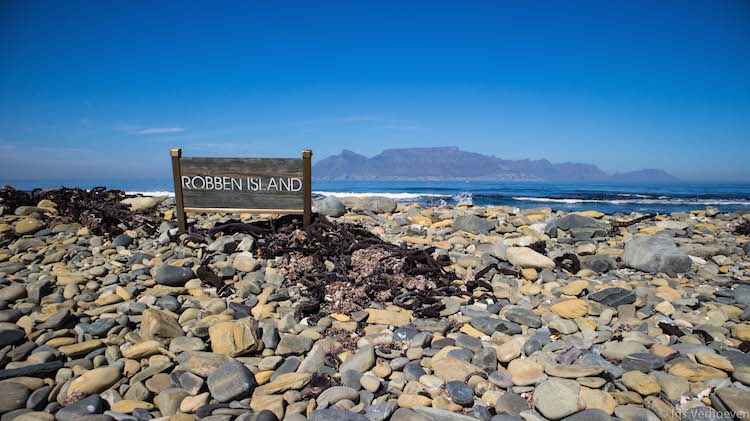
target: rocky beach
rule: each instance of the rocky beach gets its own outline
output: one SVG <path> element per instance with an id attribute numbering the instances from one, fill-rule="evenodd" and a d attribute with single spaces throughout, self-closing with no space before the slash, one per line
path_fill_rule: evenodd
<path id="1" fill-rule="evenodd" d="M 595 211 L 567 213 L 545 208 L 480 207 L 469 203 L 425 208 L 382 197 L 328 197 L 313 204 L 318 215 L 306 231 L 297 218 L 268 215 L 188 214 L 189 232 L 177 233 L 174 198 L 128 197 L 120 193 L 43 192 L 31 195 L 5 188 L 0 205 L 0 412 L 3 421 L 43 421 L 172 420 L 176 421 L 367 420 L 373 421 L 530 420 L 606 421 L 750 419 L 750 229 L 750 212 L 724 212 L 712 207 L 661 215 L 605 214 Z"/>

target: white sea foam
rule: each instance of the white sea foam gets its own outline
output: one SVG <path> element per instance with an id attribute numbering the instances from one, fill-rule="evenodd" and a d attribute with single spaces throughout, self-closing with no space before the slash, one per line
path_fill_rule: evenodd
<path id="1" fill-rule="evenodd" d="M 454 200 L 458 203 L 473 203 L 473 196 L 471 192 L 465 191 L 453 196 Z"/>
<path id="2" fill-rule="evenodd" d="M 417 199 L 421 197 L 450 197 L 446 195 L 427 193 L 395 193 L 373 192 L 342 192 L 320 191 L 313 191 L 313 193 L 325 196 L 346 197 L 379 196 L 390 198 L 396 200 L 402 200 Z"/>
<path id="3" fill-rule="evenodd" d="M 170 191 L 127 191 L 126 194 L 131 195 L 154 196 L 164 197 L 163 196 L 173 197 L 175 196 L 174 192 Z"/>
<path id="4" fill-rule="evenodd" d="M 517 201 L 566 204 L 595 203 L 603 203 L 615 205 L 744 205 L 750 205 L 750 199 L 720 198 L 688 198 L 661 196 L 650 196 L 638 194 L 618 194 L 621 198 L 616 199 L 600 198 L 564 198 L 524 196 L 514 196 L 509 198 Z M 462 202 L 472 203 L 474 198 L 471 192 L 465 191 L 454 195 L 433 193 L 392 192 L 313 191 L 313 193 L 325 196 L 348 197 L 379 196 L 391 198 L 400 201 L 417 201 L 421 199 L 438 198 L 444 201 L 449 200 L 457 203 Z M 147 196 L 174 197 L 174 193 L 170 191 L 127 191 L 126 194 Z"/>
<path id="5" fill-rule="evenodd" d="M 750 204 L 750 200 L 736 199 L 715 199 L 705 198 L 701 199 L 679 198 L 670 198 L 663 196 L 659 198 L 649 199 L 605 199 L 583 198 L 558 198 L 536 197 L 528 197 L 518 196 L 511 198 L 518 201 L 564 203 L 568 204 L 583 203 L 598 203 L 621 204 L 642 204 L 687 205 L 746 205 Z"/>

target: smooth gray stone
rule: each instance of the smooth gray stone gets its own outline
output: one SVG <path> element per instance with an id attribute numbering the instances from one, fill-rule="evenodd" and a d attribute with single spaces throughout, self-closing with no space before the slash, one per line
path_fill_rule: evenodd
<path id="1" fill-rule="evenodd" d="M 464 407 L 468 407 L 473 405 L 474 401 L 474 393 L 470 387 L 466 383 L 459 381 L 450 381 L 446 383 L 446 390 L 448 394 L 453 402 L 460 405 Z"/>
<path id="2" fill-rule="evenodd" d="M 323 391 L 319 396 L 317 400 L 319 405 L 329 404 L 330 405 L 335 405 L 338 401 L 346 399 L 356 402 L 359 400 L 359 393 L 355 390 L 351 388 L 343 386 L 333 386 Z"/>
<path id="3" fill-rule="evenodd" d="M 498 364 L 497 357 L 497 353 L 494 348 L 483 348 L 476 352 L 471 359 L 471 363 L 476 366 L 485 371 L 490 372 L 497 370 Z"/>
<path id="4" fill-rule="evenodd" d="M 584 352 L 581 357 L 581 363 L 584 364 L 598 365 L 605 369 L 602 375 L 603 378 L 610 380 L 614 380 L 619 378 L 623 375 L 625 371 L 620 367 L 616 366 L 600 356 L 590 352 Z"/>
<path id="5" fill-rule="evenodd" d="M 660 419 L 651 411 L 641 406 L 630 404 L 626 405 L 621 405 L 616 407 L 613 414 L 618 418 L 622 419 L 622 421 L 660 421 Z"/>
<path id="6" fill-rule="evenodd" d="M 476 317 L 471 319 L 470 325 L 481 332 L 489 336 L 490 336 L 495 332 L 499 332 L 511 335 L 520 334 L 522 331 L 521 326 L 515 323 L 505 320 L 487 317 Z"/>
<path id="7" fill-rule="evenodd" d="M 301 362 L 299 358 L 294 356 L 292 356 L 285 359 L 283 363 L 275 370 L 270 379 L 271 381 L 275 380 L 278 376 L 296 371 L 300 365 Z"/>
<path id="8" fill-rule="evenodd" d="M 590 256 L 584 256 L 581 260 L 582 266 L 585 268 L 590 269 L 598 273 L 604 273 L 614 269 L 618 266 L 615 261 L 610 255 L 594 255 Z"/>
<path id="9" fill-rule="evenodd" d="M 607 288 L 596 293 L 588 295 L 587 299 L 598 302 L 603 305 L 615 308 L 620 305 L 631 304 L 636 301 L 636 296 L 634 292 L 620 287 L 615 287 L 611 288 Z"/>
<path id="10" fill-rule="evenodd" d="M 497 221 L 491 221 L 472 214 L 469 214 L 456 218 L 453 224 L 453 229 L 456 231 L 463 231 L 474 234 L 479 234 L 486 233 L 494 229 L 497 224 Z"/>
<path id="11" fill-rule="evenodd" d="M 514 393 L 509 392 L 499 397 L 495 405 L 496 412 L 499 414 L 505 414 L 514 416 L 518 416 L 521 412 L 529 409 L 528 402 L 526 399 Z"/>
<path id="12" fill-rule="evenodd" d="M 92 395 L 77 402 L 71 405 L 66 406 L 61 409 L 55 415 L 56 421 L 78 421 L 85 416 L 95 414 L 102 414 L 107 406 L 106 402 L 98 395 Z"/>
<path id="13" fill-rule="evenodd" d="M 257 385 L 253 373 L 242 363 L 235 361 L 231 361 L 221 366 L 208 376 L 207 383 L 211 395 L 219 402 L 227 402 L 233 400 L 237 400 L 251 396 Z"/>
<path id="14" fill-rule="evenodd" d="M 22 384 L 8 381 L 9 382 L 0 382 L 0 413 L 5 413 L 26 407 L 26 403 L 32 393 L 31 390 Z"/>
<path id="15" fill-rule="evenodd" d="M 466 415 L 464 415 L 445 410 L 437 409 L 439 408 L 417 406 L 412 409 L 416 412 L 425 416 L 434 421 L 476 421 L 476 418 Z"/>
<path id="16" fill-rule="evenodd" d="M 390 420 L 391 421 L 433 421 L 432 419 L 418 413 L 410 409 L 404 408 L 400 408 L 395 411 Z"/>
<path id="17" fill-rule="evenodd" d="M 284 335 L 280 340 L 276 348 L 276 354 L 281 356 L 300 355 L 310 351 L 314 341 L 310 337 L 295 335 Z"/>
<path id="18" fill-rule="evenodd" d="M 580 228 L 601 228 L 603 225 L 593 218 L 575 214 L 570 214 L 554 220 L 547 224 L 545 231 L 549 232 L 553 230 L 559 229 L 563 231 Z"/>
<path id="19" fill-rule="evenodd" d="M 23 330 L 13 323 L 5 322 L 0 322 L 0 347 L 4 347 L 15 343 L 26 337 L 26 336 Z"/>
<path id="20" fill-rule="evenodd" d="M 403 367 L 404 376 L 407 381 L 418 381 L 420 377 L 426 374 L 425 370 L 421 366 L 419 361 L 415 361 L 407 364 Z"/>
<path id="21" fill-rule="evenodd" d="M 154 277 L 155 282 L 162 285 L 171 286 L 183 286 L 190 280 L 197 277 L 191 268 L 184 267 L 180 267 L 164 264 L 156 270 Z"/>
<path id="22" fill-rule="evenodd" d="M 564 418 L 563 417 L 562 421 L 611 421 L 614 419 L 605 412 L 599 409 L 587 409 L 582 411 Z"/>
<path id="23" fill-rule="evenodd" d="M 398 408 L 398 405 L 396 401 L 390 400 L 392 401 L 383 402 L 374 405 L 368 406 L 365 410 L 364 416 L 371 421 L 384 421 L 389 419 Z"/>
<path id="24" fill-rule="evenodd" d="M 699 407 L 693 408 L 686 410 L 682 412 L 682 421 L 695 421 L 728 420 L 723 415 L 718 413 L 714 410 L 705 406 L 701 406 Z"/>
<path id="25" fill-rule="evenodd" d="M 630 371 L 640 371 L 646 373 L 654 370 L 658 370 L 664 367 L 665 361 L 664 359 L 647 353 L 635 353 L 627 356 L 622 360 L 621 368 L 627 372 Z"/>
<path id="26" fill-rule="evenodd" d="M 40 411 L 44 409 L 48 402 L 47 401 L 49 395 L 53 388 L 53 386 L 49 385 L 48 386 L 44 386 L 32 392 L 27 401 L 26 402 L 26 407 L 36 411 Z"/>
<path id="27" fill-rule="evenodd" d="M 112 248 L 116 248 L 120 246 L 127 248 L 128 247 L 132 244 L 133 240 L 133 238 L 128 235 L 123 233 L 124 234 L 120 234 L 113 239 L 111 245 Z"/>
<path id="28" fill-rule="evenodd" d="M 339 372 L 343 372 L 347 370 L 352 370 L 364 373 L 375 365 L 376 360 L 374 346 L 366 346 L 357 351 L 354 355 L 348 358 L 339 368 Z"/>
<path id="29" fill-rule="evenodd" d="M 522 325 L 525 325 L 534 328 L 538 328 L 542 326 L 542 321 L 541 317 L 536 314 L 532 311 L 528 309 L 520 307 L 514 307 L 505 312 L 505 318 L 512 322 Z"/>
<path id="30" fill-rule="evenodd" d="M 660 273 L 673 274 L 684 273 L 688 271 L 692 265 L 692 261 L 686 253 L 678 248 L 672 239 L 662 236 L 657 235 L 646 237 L 634 237 L 625 244 L 623 260 L 628 267 L 650 273 Z"/>
<path id="31" fill-rule="evenodd" d="M 327 196 L 322 200 L 315 202 L 313 205 L 312 212 L 322 214 L 327 216 L 338 217 L 344 215 L 346 212 L 346 208 L 342 202 L 337 197 L 333 196 Z"/>

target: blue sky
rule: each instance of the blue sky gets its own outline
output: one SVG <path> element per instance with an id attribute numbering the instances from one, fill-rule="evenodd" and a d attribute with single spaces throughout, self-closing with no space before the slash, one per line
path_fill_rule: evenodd
<path id="1" fill-rule="evenodd" d="M 635 1 L 406 2 L 119 2 L 19 1 L 0 2 L 0 179 L 76 179 L 99 180 L 169 178 L 171 169 L 167 149 L 180 146 L 190 156 L 297 156 L 302 148 L 312 148 L 317 159 L 349 149 L 371 156 L 386 148 L 457 145 L 464 149 L 511 159 L 529 158 L 594 163 L 609 172 L 661 167 L 687 180 L 750 180 L 750 1 Z"/>

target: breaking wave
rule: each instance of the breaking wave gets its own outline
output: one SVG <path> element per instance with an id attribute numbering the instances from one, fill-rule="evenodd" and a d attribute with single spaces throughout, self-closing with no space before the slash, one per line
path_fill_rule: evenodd
<path id="1" fill-rule="evenodd" d="M 153 196 L 156 197 L 173 197 L 175 196 L 174 192 L 170 191 L 126 191 L 126 194 L 131 195 Z"/>
<path id="2" fill-rule="evenodd" d="M 314 191 L 311 193 L 323 196 L 348 197 L 377 196 L 390 198 L 396 200 L 402 200 L 419 199 L 425 197 L 441 197 L 439 198 L 450 197 L 441 194 L 425 193 L 396 193 L 374 192 L 343 192 L 321 191 Z"/>
<path id="3" fill-rule="evenodd" d="M 644 198 L 643 195 L 637 195 L 632 198 L 626 199 L 586 198 L 536 197 L 527 197 L 519 196 L 509 197 L 514 200 L 534 202 L 574 204 L 579 203 L 604 203 L 617 205 L 630 204 L 639 204 L 643 205 L 648 204 L 673 205 L 750 205 L 750 200 L 746 199 L 695 198 L 667 197 L 665 196 Z"/>

